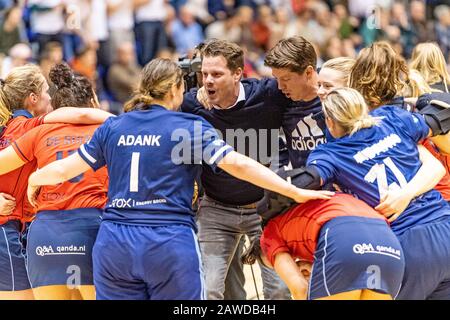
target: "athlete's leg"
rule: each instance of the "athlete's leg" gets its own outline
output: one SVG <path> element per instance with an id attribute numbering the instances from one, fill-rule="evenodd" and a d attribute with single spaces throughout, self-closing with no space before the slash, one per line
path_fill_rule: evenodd
<path id="1" fill-rule="evenodd" d="M 19 221 L 10 221 L 0 226 L 0 299 L 15 300 L 34 300 L 33 295 L 27 273 L 26 266 L 26 260 L 23 253 L 24 249 L 20 239 L 21 235 L 20 231 L 21 225 Z"/>
<path id="2" fill-rule="evenodd" d="M 182 225 L 173 225 L 175 226 L 152 227 L 152 232 L 146 237 L 137 239 L 145 239 L 145 245 L 141 245 L 137 248 L 141 254 L 136 274 L 146 282 L 148 294 L 151 300 L 205 300 L 205 295 L 204 278 L 200 250 L 197 237 L 194 231 L 191 227 Z"/>
<path id="3" fill-rule="evenodd" d="M 36 300 L 71 300 L 73 289 L 69 289 L 66 285 L 53 285 L 51 286 L 45 286 L 34 288 L 33 289 L 33 293 L 35 297 Z"/>
<path id="4" fill-rule="evenodd" d="M 95 300 L 96 298 L 95 290 L 95 286 L 91 285 L 82 285 L 84 286 L 80 286 L 80 287 L 78 290 L 80 293 L 83 300 Z"/>
<path id="5" fill-rule="evenodd" d="M 0 300 L 35 300 L 32 289 L 26 289 L 28 290 L 12 291 L 0 291 Z"/>
<path id="6" fill-rule="evenodd" d="M 317 300 L 361 300 L 361 298 L 362 290 L 354 290 L 352 291 L 344 292 L 328 296 L 316 299 Z"/>
<path id="7" fill-rule="evenodd" d="M 366 289 L 364 290 L 362 290 L 361 299 L 362 300 L 392 300 L 392 296 L 388 294 L 380 293 L 370 290 Z"/>

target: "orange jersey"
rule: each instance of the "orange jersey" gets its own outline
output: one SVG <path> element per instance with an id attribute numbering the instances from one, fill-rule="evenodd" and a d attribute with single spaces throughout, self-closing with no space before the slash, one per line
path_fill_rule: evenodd
<path id="1" fill-rule="evenodd" d="M 7 193 L 13 196 L 16 200 L 16 207 L 12 214 L 8 216 L 0 216 L 0 224 L 3 224 L 11 220 L 20 220 L 24 222 L 33 220 L 34 214 L 34 210 L 27 200 L 26 192 L 28 183 L 28 179 L 31 173 L 35 171 L 37 166 L 36 161 L 32 161 L 21 167 L 4 175 L 0 175 L 0 192 Z M 15 141 L 32 129 L 42 124 L 45 116 L 33 118 L 31 114 L 23 110 L 17 110 L 14 114 L 12 119 L 9 120 L 0 138 L 0 150 L 4 149 L 9 146 Z"/>
<path id="2" fill-rule="evenodd" d="M 446 170 L 446 174 L 444 176 L 435 187 L 436 190 L 438 190 L 446 201 L 450 201 L 450 164 L 450 157 L 446 155 L 441 154 L 438 149 L 433 143 L 430 139 L 426 139 L 423 143 L 427 150 L 431 152 L 435 158 L 436 158 L 442 163 Z"/>
<path id="3" fill-rule="evenodd" d="M 386 219 L 363 201 L 359 200 L 348 194 L 339 193 L 328 200 L 314 200 L 301 204 L 295 206 L 285 213 L 270 220 L 264 229 L 261 239 L 261 248 L 273 266 L 276 254 L 282 252 L 288 252 L 292 255 L 294 259 L 298 258 L 312 262 L 318 239 L 321 227 L 327 222 L 334 218 L 341 216 L 355 216 L 382 219 L 386 221 Z"/>
<path id="4" fill-rule="evenodd" d="M 56 124 L 45 124 L 32 130 L 12 144 L 17 154 L 26 162 L 37 160 L 38 169 L 56 160 L 62 159 L 77 151 L 79 147 L 90 139 L 98 125 L 78 125 Z M 63 183 L 53 186 L 43 186 L 40 191 L 37 201 L 37 211 L 52 210 L 68 210 L 78 208 L 103 208 L 106 202 L 107 198 L 108 177 L 106 167 L 95 172 L 91 169 L 77 177 Z"/>

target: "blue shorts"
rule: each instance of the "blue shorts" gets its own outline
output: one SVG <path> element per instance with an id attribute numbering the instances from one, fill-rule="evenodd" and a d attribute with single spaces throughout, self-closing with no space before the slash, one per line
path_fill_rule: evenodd
<path id="1" fill-rule="evenodd" d="M 203 275 L 200 252 L 197 238 L 192 228 L 184 225 L 158 226 L 126 225 L 103 220 L 93 251 L 94 277 L 97 299 L 102 300 L 198 300 L 205 298 Z"/>
<path id="2" fill-rule="evenodd" d="M 26 266 L 26 260 L 24 254 L 23 246 L 21 240 L 21 223 L 18 221 L 10 221 L 0 226 L 0 291 L 17 291 L 30 289 L 30 284 L 27 273 Z"/>
<path id="3" fill-rule="evenodd" d="M 319 236 L 318 242 L 314 257 L 314 262 L 312 270 L 308 295 L 311 300 L 354 290 L 369 289 L 381 293 L 390 294 L 394 299 L 399 292 L 404 272 L 405 262 L 401 246 L 398 240 L 385 221 L 378 219 L 351 216 L 353 217 L 338 217 L 331 220 L 322 226 Z"/>
<path id="4" fill-rule="evenodd" d="M 100 226 L 102 210 L 93 208 L 78 209 L 55 211 L 43 211 L 38 213 L 29 228 L 27 250 L 29 279 L 33 288 L 51 285 L 67 285 L 73 289 L 81 285 L 93 285 L 92 256 L 92 249 Z"/>
<path id="5" fill-rule="evenodd" d="M 439 219 L 423 225 L 419 225 L 406 230 L 403 234 L 398 237 L 404 251 L 406 264 L 405 273 L 401 290 L 397 299 L 410 300 L 422 300 L 427 299 L 446 300 L 450 300 L 450 217 L 446 216 Z"/>

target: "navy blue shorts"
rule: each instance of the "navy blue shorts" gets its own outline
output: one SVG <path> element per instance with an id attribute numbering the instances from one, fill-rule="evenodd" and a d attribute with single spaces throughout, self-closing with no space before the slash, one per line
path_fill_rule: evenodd
<path id="1" fill-rule="evenodd" d="M 308 295 L 311 300 L 354 290 L 369 289 L 381 293 L 390 294 L 394 299 L 399 292 L 404 272 L 405 265 L 403 252 L 400 243 L 385 221 L 377 219 L 362 217 L 337 217 L 324 224 L 321 229 L 315 254 Z"/>
<path id="2" fill-rule="evenodd" d="M 24 254 L 24 249 L 21 240 L 21 223 L 18 221 L 10 221 L 0 226 L 0 291 L 17 291 L 30 289 L 30 284 L 27 273 L 26 266 L 26 260 Z"/>
<path id="3" fill-rule="evenodd" d="M 102 210 L 93 208 L 54 211 L 43 211 L 38 213 L 29 228 L 27 250 L 29 279 L 33 288 L 51 285 L 67 285 L 71 288 L 75 288 L 81 285 L 93 285 L 92 254 L 92 249 L 100 226 Z"/>
<path id="4" fill-rule="evenodd" d="M 446 216 L 442 218 L 427 224 L 415 226 L 409 229 L 398 237 L 404 251 L 406 264 L 404 277 L 401 290 L 397 299 L 408 300 L 422 300 L 426 299 L 445 300 L 450 300 L 450 217 Z"/>
<path id="5" fill-rule="evenodd" d="M 205 298 L 203 274 L 198 240 L 192 228 L 184 225 L 154 226 L 129 225 L 103 221 L 93 251 L 94 275 L 94 281 L 96 289 L 96 296 L 98 300 L 200 300 Z"/>

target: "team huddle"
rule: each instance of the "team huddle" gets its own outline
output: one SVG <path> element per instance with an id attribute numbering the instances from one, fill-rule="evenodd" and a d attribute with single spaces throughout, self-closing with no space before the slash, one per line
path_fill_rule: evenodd
<path id="1" fill-rule="evenodd" d="M 272 69 L 273 78 L 244 79 L 244 52 L 236 43 L 212 39 L 200 49 L 202 64 L 199 88 L 185 89 L 184 74 L 176 63 L 166 59 L 153 59 L 142 70 L 138 91 L 124 106 L 124 114 L 115 116 L 100 109 L 94 90 L 86 78 L 74 75 L 68 66 L 60 63 L 51 69 L 50 78 L 56 89 L 50 100 L 47 81 L 38 68 L 30 65 L 13 69 L 0 84 L 0 222 L 2 230 L 0 234 L 0 299 L 187 299 L 244 299 L 242 263 L 260 263 L 265 299 L 450 299 L 450 179 L 447 156 L 450 152 L 450 80 L 441 50 L 433 43 L 418 44 L 409 64 L 386 42 L 377 42 L 362 50 L 356 60 L 342 57 L 326 61 L 319 70 L 313 45 L 301 36 L 282 39 L 267 53 L 264 64 Z M 193 210 L 193 198 L 197 184 L 202 191 L 197 210 Z M 250 237 L 251 247 L 244 251 L 244 235 Z"/>

